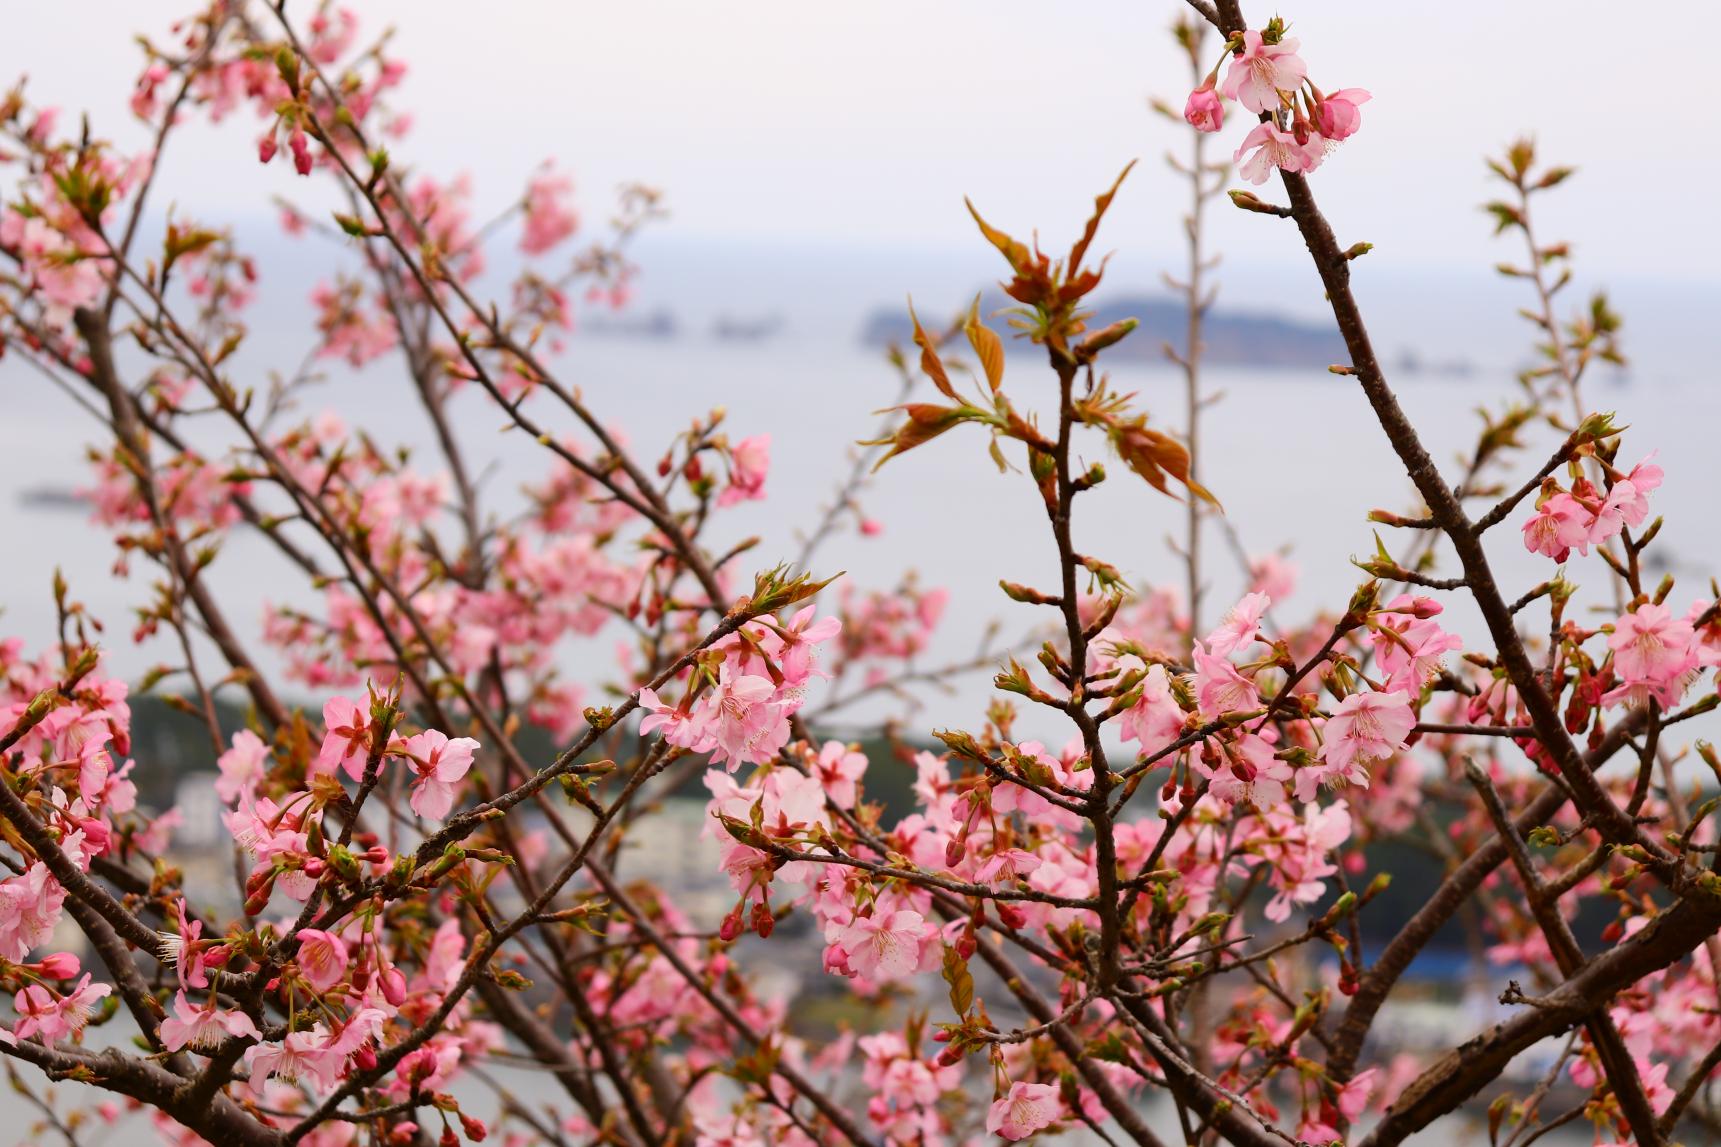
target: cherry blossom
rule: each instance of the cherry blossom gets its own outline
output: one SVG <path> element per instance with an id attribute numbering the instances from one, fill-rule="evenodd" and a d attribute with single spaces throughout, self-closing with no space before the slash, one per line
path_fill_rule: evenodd
<path id="1" fill-rule="evenodd" d="M 173 1051 L 189 1048 L 201 1052 L 214 1052 L 228 1037 L 258 1040 L 261 1036 L 252 1020 L 241 1011 L 221 1008 L 213 997 L 201 1005 L 191 1005 L 183 988 L 175 994 L 174 1015 L 161 1022 L 162 1045 Z"/>
<path id="2" fill-rule="evenodd" d="M 1253 184 L 1264 184 L 1275 168 L 1294 173 L 1304 173 L 1312 170 L 1321 162 L 1322 152 L 1317 136 L 1303 140 L 1267 121 L 1253 128 L 1237 149 L 1233 158 L 1239 174 Z"/>
<path id="3" fill-rule="evenodd" d="M 906 908 L 892 911 L 879 911 L 866 916 L 858 916 L 841 932 L 840 945 L 846 956 L 846 964 L 854 973 L 876 980 L 891 980 L 904 978 L 917 970 L 920 964 L 922 943 L 928 933 L 928 921 L 918 912 Z"/>
<path id="4" fill-rule="evenodd" d="M 1017 1081 L 1012 1084 L 1007 1094 L 993 1103 L 988 1111 L 987 1131 L 1010 1141 L 1020 1141 L 1049 1126 L 1061 1116 L 1062 1108 L 1058 1088 L 1051 1084 L 1040 1084 Z"/>
<path id="5" fill-rule="evenodd" d="M 1297 53 L 1299 42 L 1292 37 L 1269 44 L 1260 31 L 1250 29 L 1242 34 L 1242 50 L 1233 56 L 1221 90 L 1225 96 L 1235 100 L 1253 114 L 1279 111 L 1284 97 L 1297 91 L 1307 75 L 1307 66 Z"/>
<path id="6" fill-rule="evenodd" d="M 463 737 L 451 739 L 437 730 L 427 730 L 405 740 L 400 750 L 415 773 L 409 803 L 415 813 L 435 821 L 446 818 L 454 802 L 457 784 L 470 770 L 479 742 L 472 738 Z"/>

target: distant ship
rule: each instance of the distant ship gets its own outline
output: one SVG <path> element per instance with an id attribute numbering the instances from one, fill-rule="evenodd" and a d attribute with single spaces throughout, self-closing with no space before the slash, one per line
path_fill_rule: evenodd
<path id="1" fill-rule="evenodd" d="M 1400 353 L 1392 371 L 1400 377 L 1419 377 L 1424 376 L 1462 378 L 1470 378 L 1478 372 L 1475 364 L 1467 359 L 1453 359 L 1433 361 L 1426 361 L 1414 350 L 1407 348 Z"/>
<path id="2" fill-rule="evenodd" d="M 742 342 L 755 342 L 767 340 L 780 334 L 785 326 L 784 318 L 779 313 L 755 318 L 739 318 L 727 315 L 719 316 L 712 327 L 712 337 L 719 341 Z"/>
<path id="3" fill-rule="evenodd" d="M 19 505 L 32 510 L 53 511 L 87 510 L 90 505 L 89 499 L 69 488 L 48 486 L 36 486 L 20 490 L 17 495 Z"/>
<path id="4" fill-rule="evenodd" d="M 597 337 L 640 339 L 655 341 L 669 341 L 679 336 L 679 324 L 673 313 L 666 309 L 660 308 L 647 313 L 639 314 L 624 313 L 620 316 L 596 315 L 586 318 L 580 328 L 584 333 Z"/>

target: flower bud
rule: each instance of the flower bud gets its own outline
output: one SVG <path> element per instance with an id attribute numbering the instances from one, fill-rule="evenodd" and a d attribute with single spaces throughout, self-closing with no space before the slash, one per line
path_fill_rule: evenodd
<path id="1" fill-rule="evenodd" d="M 1188 98 L 1183 114 L 1184 120 L 1197 130 L 1203 132 L 1216 132 L 1222 129 L 1224 116 L 1223 102 L 1214 89 L 1214 77 L 1210 75 L 1202 86 L 1192 91 Z"/>
<path id="2" fill-rule="evenodd" d="M 78 976 L 81 968 L 79 958 L 71 953 L 55 953 L 42 960 L 38 966 L 39 975 L 47 979 L 71 979 Z"/>

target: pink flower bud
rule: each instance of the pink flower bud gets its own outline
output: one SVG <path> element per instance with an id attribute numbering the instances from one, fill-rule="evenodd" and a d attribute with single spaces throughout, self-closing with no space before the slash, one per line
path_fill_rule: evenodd
<path id="1" fill-rule="evenodd" d="M 410 1084 L 421 1084 L 436 1073 L 438 1066 L 435 1050 L 427 1047 L 422 1047 L 410 1053 L 403 1058 L 396 1070 L 396 1075 Z"/>
<path id="2" fill-rule="evenodd" d="M 739 910 L 727 914 L 721 923 L 719 933 L 721 939 L 726 942 L 732 942 L 738 938 L 743 929 L 743 922 Z"/>
<path id="3" fill-rule="evenodd" d="M 78 976 L 81 969 L 80 961 L 76 955 L 69 953 L 56 953 L 45 958 L 38 966 L 39 974 L 45 979 L 70 979 Z"/>
<path id="4" fill-rule="evenodd" d="M 267 164 L 273 159 L 278 147 L 276 140 L 272 134 L 260 140 L 258 152 L 260 163 Z"/>
<path id="5" fill-rule="evenodd" d="M 1315 126 L 1321 135 L 1330 140 L 1341 141 L 1350 137 L 1360 128 L 1360 105 L 1372 99 L 1370 92 L 1360 89 L 1342 89 L 1325 97 L 1314 108 Z"/>
<path id="6" fill-rule="evenodd" d="M 946 847 L 945 858 L 945 865 L 949 868 L 956 868 L 966 856 L 966 830 L 951 839 Z"/>
<path id="7" fill-rule="evenodd" d="M 312 162 L 306 138 L 302 131 L 295 131 L 289 141 L 289 147 L 292 153 L 295 169 L 299 175 L 306 176 L 310 174 L 312 167 Z"/>
<path id="8" fill-rule="evenodd" d="M 1185 121 L 1201 132 L 1217 132 L 1222 128 L 1224 116 L 1223 104 L 1210 79 L 1190 94 L 1184 112 Z"/>
<path id="9" fill-rule="evenodd" d="M 381 993 L 391 1006 L 401 1007 L 407 997 L 407 987 L 405 975 L 397 968 L 391 966 L 385 970 L 380 978 Z"/>

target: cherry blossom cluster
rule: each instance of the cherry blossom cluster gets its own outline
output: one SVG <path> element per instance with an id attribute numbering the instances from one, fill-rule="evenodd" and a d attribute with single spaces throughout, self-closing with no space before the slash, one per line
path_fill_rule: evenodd
<path id="1" fill-rule="evenodd" d="M 147 51 L 132 103 L 157 145 L 131 158 L 10 94 L 0 106 L 0 343 L 87 400 L 98 435 L 87 498 L 141 604 L 128 637 L 161 661 L 134 690 L 107 673 L 75 569 L 54 586 L 59 642 L 34 660 L 0 643 L 0 1050 L 66 1086 L 32 1098 L 52 1121 L 65 1093 L 103 1092 L 87 1117 L 117 1126 L 143 1114 L 166 1144 L 663 1143 L 716 1147 L 969 1144 L 1083 1132 L 1152 1145 L 1142 1106 L 1167 1095 L 1193 1141 L 1332 1143 L 1368 1120 L 1395 1143 L 1491 1085 L 1508 1059 L 1564 1035 L 1553 1071 L 1574 1085 L 1598 1142 L 1664 1142 L 1684 1112 L 1715 1118 L 1705 1092 L 1720 1060 L 1714 811 L 1687 770 L 1721 771 L 1712 748 L 1680 746 L 1684 723 L 1720 705 L 1721 608 L 1645 581 L 1656 463 L 1619 468 L 1620 429 L 1582 405 L 1583 366 L 1618 357 L 1605 305 L 1562 325 L 1531 242 L 1548 366 L 1526 374 L 1528 401 L 1488 416 L 1460 482 L 1432 472 L 1412 429 L 1381 419 L 1425 504 L 1386 525 L 1350 599 L 1293 611 L 1294 568 L 1277 554 L 1238 561 L 1242 593 L 1214 624 L 1194 552 L 1125 570 L 1081 514 L 1099 484 L 1216 513 L 1228 476 L 1099 369 L 1135 324 L 1090 325 L 1104 264 L 1090 252 L 1118 185 L 1106 190 L 1066 255 L 1023 243 L 969 210 L 1008 268 L 1009 325 L 1051 374 L 1026 384 L 976 304 L 944 335 L 911 322 L 918 357 L 893 352 L 904 394 L 792 567 L 756 557 L 782 538 L 730 538 L 734 511 L 777 486 L 769 432 L 732 427 L 722 409 L 656 425 L 643 454 L 557 371 L 576 296 L 618 306 L 627 296 L 626 240 L 657 213 L 655 192 L 630 188 L 612 236 L 578 253 L 572 176 L 544 164 L 499 220 L 479 219 L 471 180 L 412 168 L 392 46 L 334 3 L 307 13 L 219 0 Z M 871 468 L 947 436 L 981 436 L 1023 511 L 1005 537 L 1011 559 L 1039 544 L 1045 583 L 999 582 L 1005 601 L 1047 623 L 966 663 L 932 664 L 949 595 L 895 569 L 833 587 L 810 572 L 831 529 L 880 530 L 857 509 Z M 167 135 L 246 112 L 261 125 L 257 153 L 290 191 L 323 182 L 340 211 L 284 206 L 282 223 L 339 264 L 313 293 L 304 368 L 254 389 L 244 319 L 264 274 L 225 230 L 147 210 Z M 1225 30 L 1225 56 L 1189 98 L 1189 124 L 1217 131 L 1227 98 L 1264 117 L 1239 154 L 1247 178 L 1308 170 L 1357 129 L 1366 91 L 1320 92 L 1279 22 Z M 1463 915 L 1514 1013 L 1482 1036 L 1501 1056 L 1396 1047 L 1382 1013 L 1407 963 Z M 148 693 L 210 749 L 224 835 L 215 857 L 182 854 L 184 809 L 148 807 L 146 778 L 188 769 L 131 736 L 136 697 Z M 403 450 L 393 427 L 303 410 L 320 367 L 406 373 L 435 449 Z M 985 710 L 854 739 L 835 717 L 864 699 L 912 713 L 956 672 L 995 672 Z M 513 505 L 496 502 L 463 447 L 469 424 L 499 419 L 542 465 Z M 1537 493 L 1524 544 L 1570 566 L 1504 597 L 1480 540 Z M 1439 889 L 1384 938 L 1387 844 L 1424 848 L 1444 866 Z M 214 592 L 243 531 L 245 548 L 302 575 L 307 593 L 264 607 Z M 1291 210 L 1347 332 L 1362 331 L 1330 227 L 1306 195 Z M 1528 193 L 1561 181 L 1520 144 L 1494 169 L 1523 195 L 1494 214 L 1528 232 Z M 1490 1113 L 1525 1138 L 1552 1124 L 1551 1083 Z M 1544 426 L 1564 436 L 1552 461 L 1525 483 L 1500 475 Z M 1377 411 L 1393 404 L 1363 335 L 1345 368 Z M 514 243 L 527 268 L 484 298 L 498 242 Z M 492 1068 L 525 1062 L 546 1094 L 519 1095 Z M 780 991 L 765 973 L 798 959 L 812 974 Z M 1473 600 L 1481 620 L 1453 626 L 1453 594 Z"/>
<path id="2" fill-rule="evenodd" d="M 1373 97 L 1362 88 L 1347 88 L 1325 93 L 1308 81 L 1308 66 L 1298 53 L 1299 40 L 1286 36 L 1286 25 L 1276 17 L 1263 29 L 1245 31 L 1228 39 L 1221 63 L 1227 66 L 1221 83 L 1218 65 L 1187 98 L 1184 120 L 1201 132 L 1218 132 L 1224 125 L 1224 101 L 1230 99 L 1261 118 L 1236 151 L 1238 173 L 1255 185 L 1264 183 L 1274 168 L 1297 174 L 1313 172 L 1335 147 L 1352 136 L 1361 126 L 1360 107 Z"/>
<path id="3" fill-rule="evenodd" d="M 1566 561 L 1573 549 L 1586 556 L 1591 546 L 1599 546 L 1620 534 L 1623 528 L 1640 526 L 1649 515 L 1648 495 L 1660 486 L 1664 477 L 1663 469 L 1654 463 L 1653 455 L 1623 474 L 1609 467 L 1605 489 L 1598 489 L 1578 466 L 1569 491 L 1551 477 L 1545 480 L 1535 502 L 1537 513 L 1522 525 L 1525 548 L 1560 562 Z"/>

